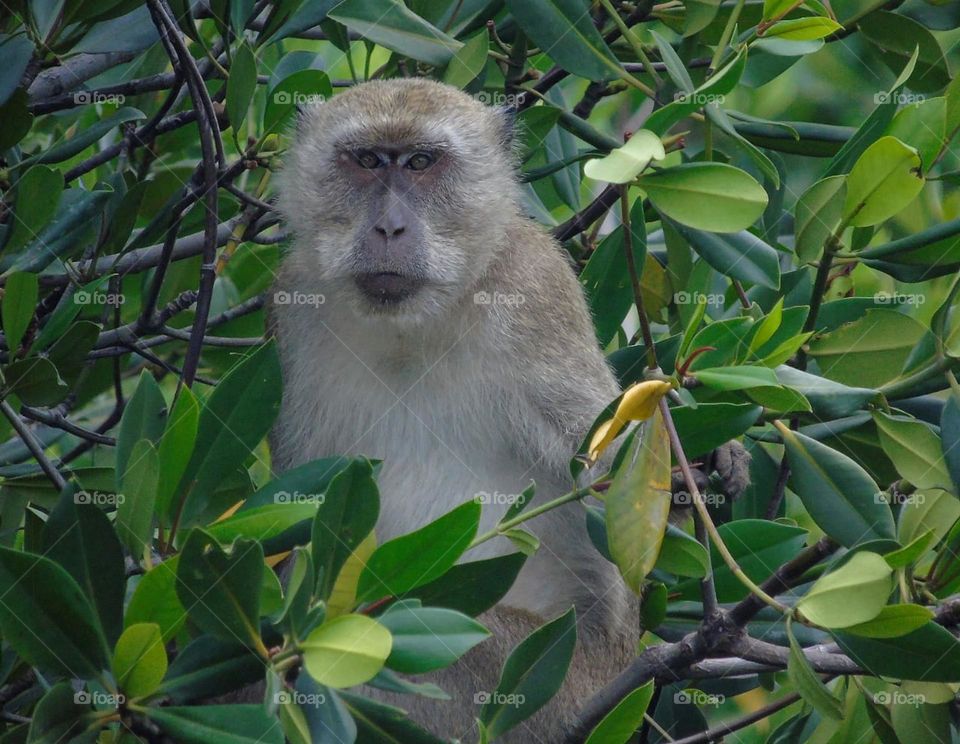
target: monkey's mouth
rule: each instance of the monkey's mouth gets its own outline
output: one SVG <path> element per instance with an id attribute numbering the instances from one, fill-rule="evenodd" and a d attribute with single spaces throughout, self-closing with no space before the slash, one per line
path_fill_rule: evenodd
<path id="1" fill-rule="evenodd" d="M 371 301 L 381 305 L 395 305 L 412 296 L 422 287 L 423 283 L 421 279 L 394 272 L 361 273 L 354 277 L 354 281 L 359 290 Z"/>

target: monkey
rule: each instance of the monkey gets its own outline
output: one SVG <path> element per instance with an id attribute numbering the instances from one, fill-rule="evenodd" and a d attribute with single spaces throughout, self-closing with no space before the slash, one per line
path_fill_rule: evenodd
<path id="1" fill-rule="evenodd" d="M 281 175 L 278 203 L 291 237 L 275 283 L 268 323 L 278 340 L 284 387 L 280 413 L 269 440 L 275 469 L 282 471 L 321 457 L 360 454 L 380 459 L 381 514 L 376 529 L 380 542 L 413 531 L 480 493 L 518 494 L 531 479 L 542 502 L 571 490 L 569 462 L 598 415 L 622 392 L 597 343 L 584 293 L 561 246 L 523 211 L 510 115 L 449 86 L 422 77 L 366 82 L 301 111 Z M 582 507 L 572 502 L 524 524 L 541 542 L 502 601 L 480 618 L 494 634 L 451 667 L 430 677 L 451 696 L 450 702 L 372 692 L 406 710 L 416 722 L 440 736 L 476 741 L 477 693 L 494 691 L 505 656 L 527 634 L 574 606 L 579 640 L 564 686 L 551 702 L 500 740 L 507 742 L 562 742 L 573 726 L 580 706 L 635 658 L 639 639 L 638 603 L 614 566 L 589 544 Z M 512 552 L 509 540 L 500 537 L 468 551 L 467 560 Z M 480 531 L 494 528 L 507 506 L 484 505 Z"/>
<path id="2" fill-rule="evenodd" d="M 281 409 L 270 439 L 274 468 L 281 471 L 323 456 L 361 454 L 380 459 L 381 514 L 376 530 L 380 542 L 413 531 L 480 493 L 518 493 L 533 479 L 541 502 L 571 490 L 568 462 L 595 419 L 621 391 L 597 343 L 584 294 L 559 244 L 522 212 L 511 117 L 452 87 L 420 77 L 362 83 L 301 112 L 281 176 L 278 205 L 292 237 L 274 286 L 289 302 L 270 307 L 270 323 L 278 339 L 284 387 Z M 627 666 L 637 651 L 639 623 L 635 596 L 587 538 L 582 507 L 572 502 L 524 524 L 541 542 L 500 604 L 480 617 L 494 635 L 433 679 L 452 697 L 449 702 L 409 696 L 390 700 L 409 712 L 414 721 L 440 736 L 476 741 L 477 694 L 495 690 L 506 653 L 532 631 L 574 606 L 577 614 L 578 644 L 563 690 L 550 703 L 501 739 L 508 742 L 561 742 L 573 724 L 580 704 Z M 468 552 L 471 560 L 513 551 L 507 538 L 495 538 Z M 490 530 L 502 517 L 507 505 L 484 505 L 480 531 Z"/>

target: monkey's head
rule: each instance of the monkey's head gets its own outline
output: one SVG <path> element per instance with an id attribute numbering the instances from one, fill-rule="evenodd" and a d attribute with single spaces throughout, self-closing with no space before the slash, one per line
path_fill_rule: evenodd
<path id="1" fill-rule="evenodd" d="M 481 277 L 504 240 L 507 226 L 517 213 L 518 189 L 510 140 L 511 124 L 503 111 L 489 107 L 455 88 L 425 79 L 400 79 L 365 83 L 302 111 L 283 175 L 280 206 L 295 237 L 295 250 L 302 252 L 296 266 L 316 272 L 316 281 L 362 315 L 414 320 L 441 313 L 468 293 L 475 280 Z"/>

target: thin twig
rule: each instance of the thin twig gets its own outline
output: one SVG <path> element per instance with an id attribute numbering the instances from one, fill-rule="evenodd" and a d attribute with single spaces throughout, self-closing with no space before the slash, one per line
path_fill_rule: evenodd
<path id="1" fill-rule="evenodd" d="M 56 467 L 45 455 L 43 446 L 39 443 L 27 426 L 23 422 L 7 400 L 0 400 L 0 410 L 37 461 L 43 471 L 57 489 L 61 491 L 67 486 L 67 482 Z"/>

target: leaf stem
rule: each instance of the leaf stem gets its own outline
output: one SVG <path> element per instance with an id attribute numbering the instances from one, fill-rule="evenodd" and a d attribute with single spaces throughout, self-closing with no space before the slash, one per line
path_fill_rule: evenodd
<path id="1" fill-rule="evenodd" d="M 673 450 L 684 478 L 685 483 L 692 497 L 693 503 L 706 530 L 715 547 L 729 569 L 751 592 L 766 604 L 784 614 L 790 613 L 790 609 L 769 595 L 747 576 L 728 549 L 718 531 L 709 513 L 704 499 L 697 486 L 674 424 L 665 398 L 660 400 L 660 407 Z"/>

